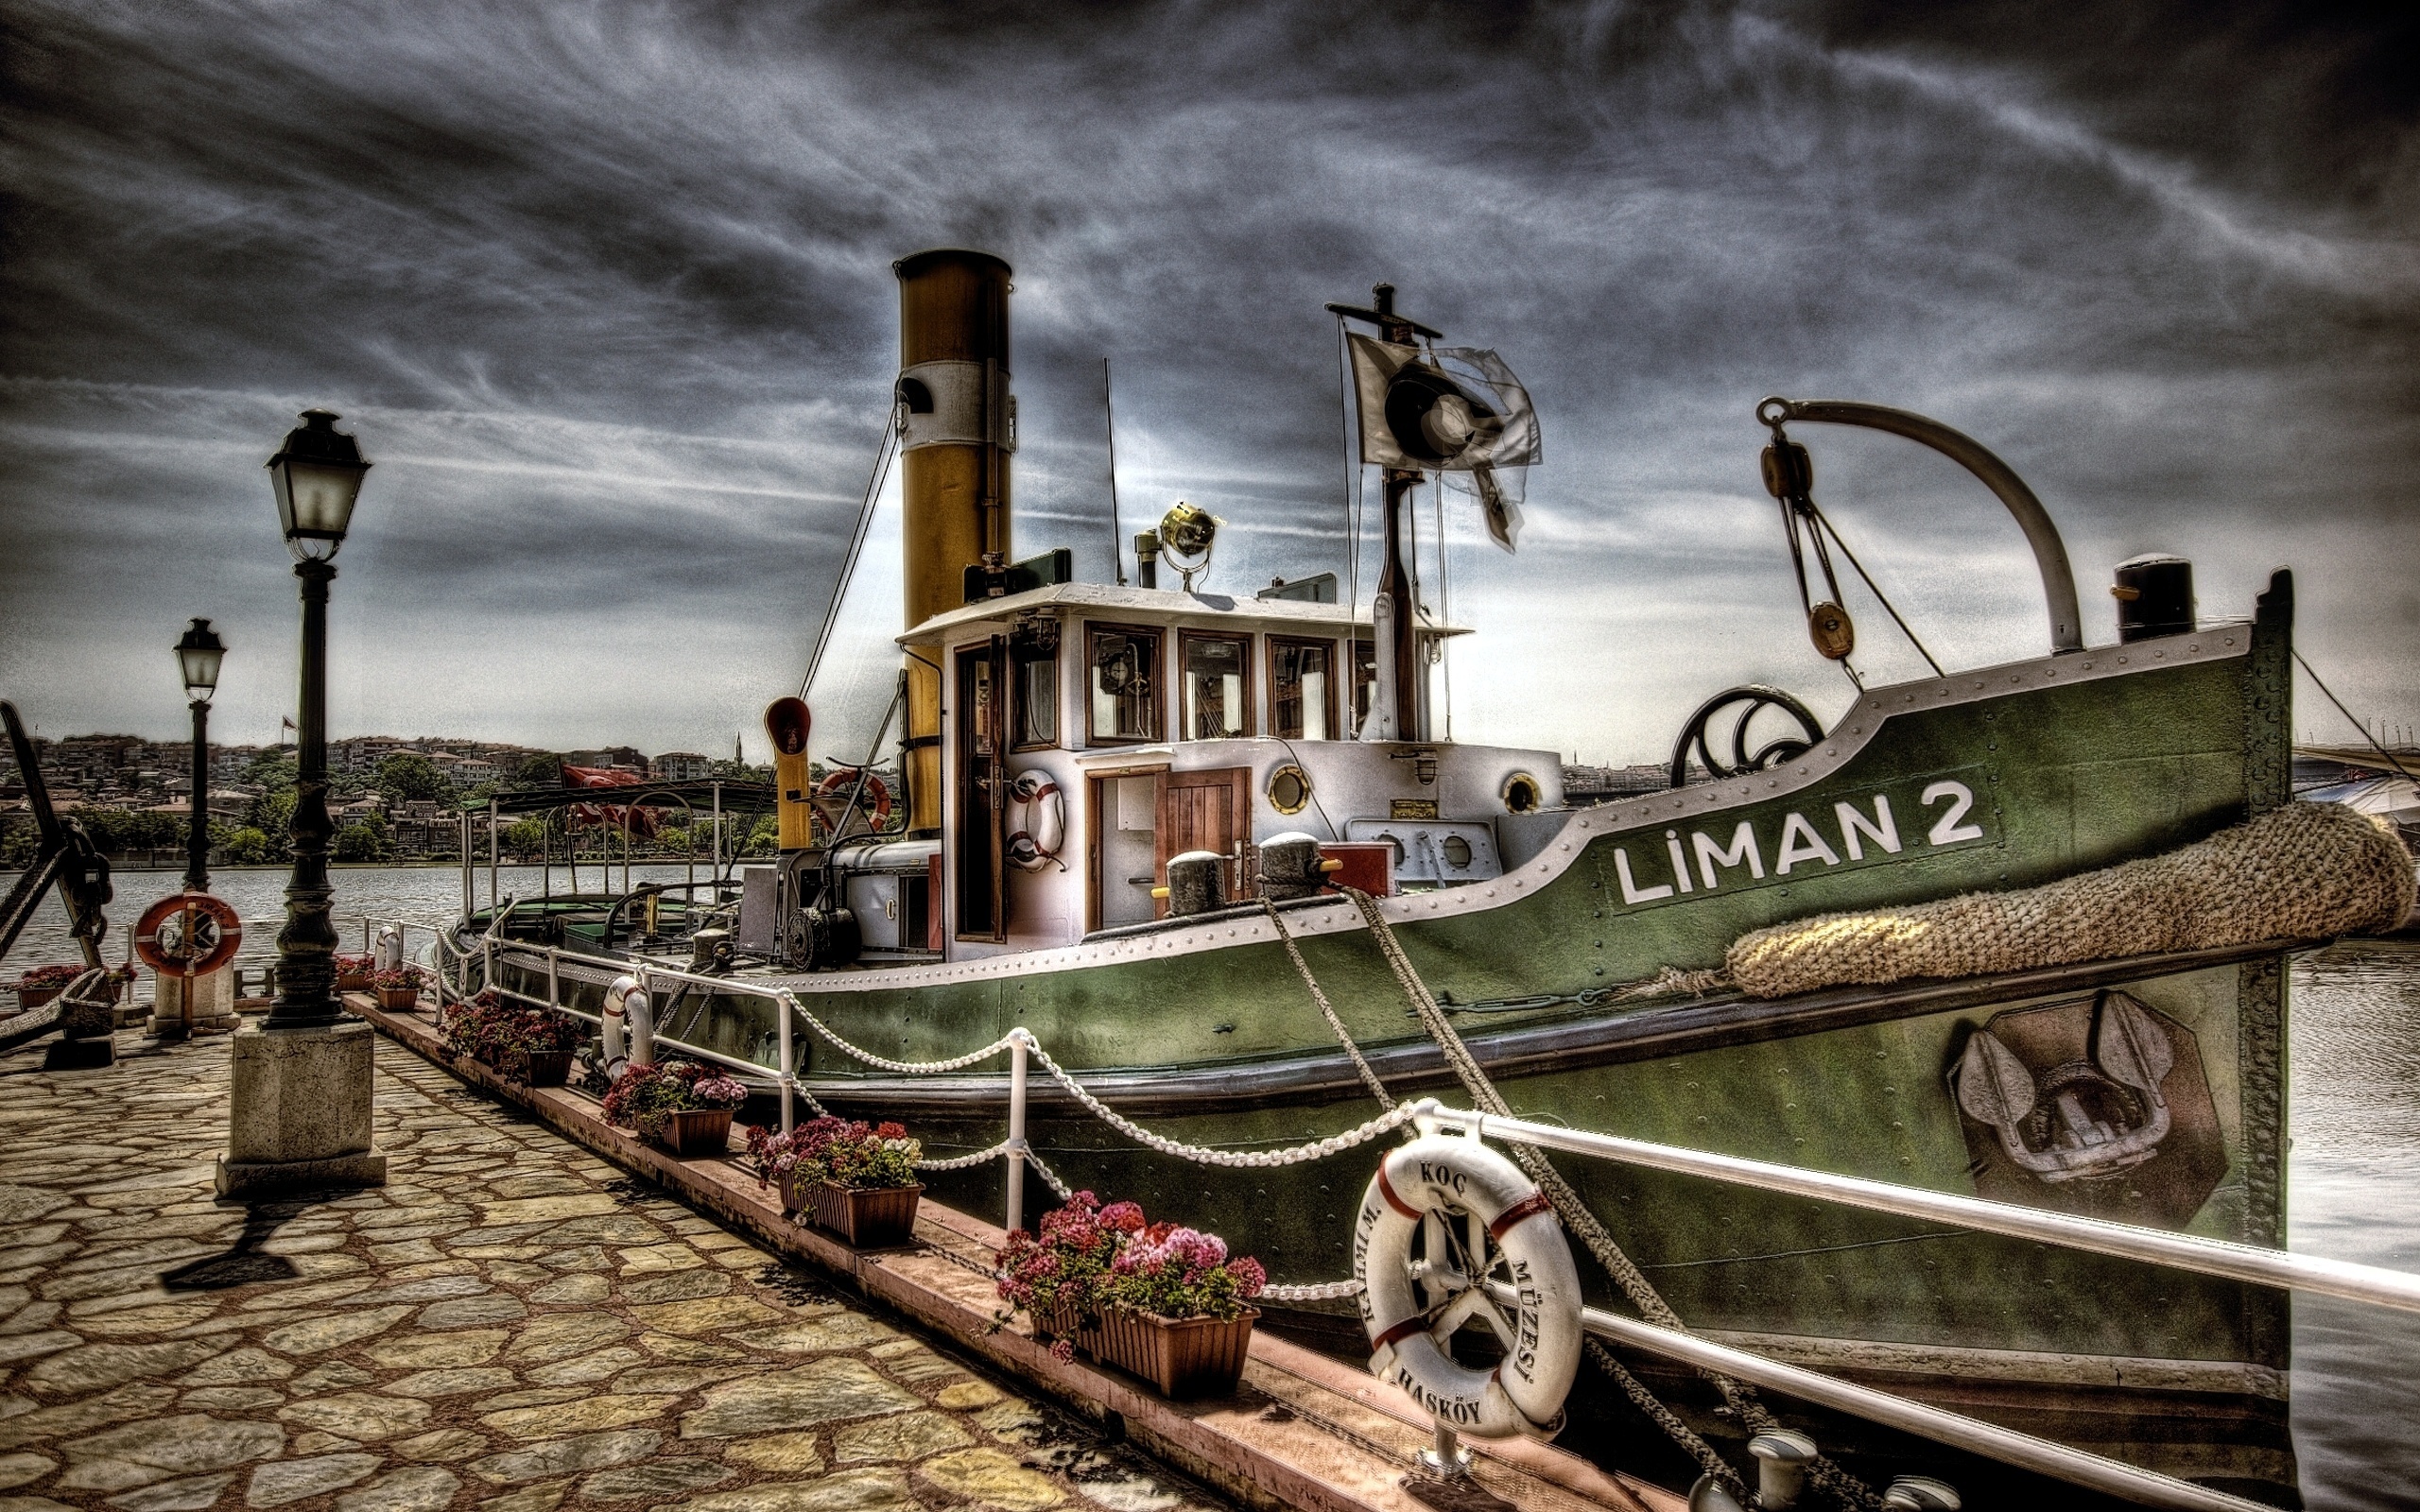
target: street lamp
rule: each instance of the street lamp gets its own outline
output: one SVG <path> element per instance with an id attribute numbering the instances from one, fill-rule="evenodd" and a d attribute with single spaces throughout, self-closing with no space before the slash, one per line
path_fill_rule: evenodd
<path id="1" fill-rule="evenodd" d="M 286 895 L 287 920 L 279 935 L 278 993 L 263 1027 L 268 1030 L 325 1028 L 343 1019 L 334 989 L 337 936 L 330 916 L 329 843 L 334 831 L 326 804 L 325 664 L 328 586 L 337 574 L 332 559 L 342 543 L 368 464 L 353 438 L 334 430 L 335 413 L 312 408 L 268 461 L 284 535 L 297 564 L 302 610 L 302 648 L 297 731 L 297 796 L 289 828 L 293 866 Z"/>
<path id="2" fill-rule="evenodd" d="M 208 885 L 208 786 L 209 773 L 207 726 L 209 702 L 215 691 L 225 648 L 207 618 L 195 617 L 175 649 L 192 716 L 192 804 L 185 887 L 191 891 L 206 891 Z"/>

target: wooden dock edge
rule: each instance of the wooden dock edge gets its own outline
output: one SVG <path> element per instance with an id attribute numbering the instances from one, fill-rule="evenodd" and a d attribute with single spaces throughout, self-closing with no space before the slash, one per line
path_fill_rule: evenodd
<path id="1" fill-rule="evenodd" d="M 1441 1486 L 1417 1474 L 1414 1454 L 1429 1441 L 1428 1418 L 1406 1394 L 1366 1373 L 1262 1332 L 1253 1337 L 1242 1390 L 1230 1399 L 1172 1403 L 1123 1373 L 1085 1362 L 1063 1363 L 1031 1337 L 1029 1322 L 994 1323 L 998 1303 L 987 1272 L 1001 1228 L 926 1198 L 920 1206 L 915 1247 L 862 1252 L 785 1218 L 776 1196 L 728 1159 L 682 1160 L 604 1122 L 597 1101 L 571 1089 L 527 1089 L 448 1049 L 429 1009 L 384 1010 L 368 994 L 349 993 L 345 1006 L 397 1043 L 620 1167 L 644 1176 L 702 1212 L 743 1230 L 781 1254 L 807 1263 L 1166 1462 L 1252 1506 L 1323 1512 L 1685 1512 L 1685 1500 L 1630 1476 L 1607 1471 L 1567 1451 L 1534 1441 L 1474 1442 L 1476 1487 Z"/>

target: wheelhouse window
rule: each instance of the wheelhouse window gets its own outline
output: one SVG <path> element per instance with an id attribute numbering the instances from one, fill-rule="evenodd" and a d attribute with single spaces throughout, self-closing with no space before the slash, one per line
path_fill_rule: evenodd
<path id="1" fill-rule="evenodd" d="M 1354 730 L 1358 731 L 1367 722 L 1375 692 L 1377 674 L 1376 647 L 1373 640 L 1356 639 L 1353 643 L 1354 664 L 1353 677 L 1355 719 Z"/>
<path id="2" fill-rule="evenodd" d="M 1201 740 L 1246 737 L 1253 733 L 1250 638 L 1187 633 L 1182 636 L 1181 733 L 1184 739 Z"/>
<path id="3" fill-rule="evenodd" d="M 1046 748 L 1059 745 L 1059 640 L 1057 621 L 1046 621 L 1029 629 L 1021 629 L 1010 642 L 1011 679 L 1014 694 L 1012 746 L 1017 750 Z"/>
<path id="4" fill-rule="evenodd" d="M 1139 743 L 1163 738 L 1159 685 L 1162 635 L 1157 629 L 1093 625 L 1087 627 L 1087 741 L 1092 744 Z"/>
<path id="5" fill-rule="evenodd" d="M 1270 679 L 1273 735 L 1290 739 L 1329 740 L 1337 737 L 1333 728 L 1335 712 L 1334 643 L 1323 641 L 1305 641 L 1270 638 Z"/>

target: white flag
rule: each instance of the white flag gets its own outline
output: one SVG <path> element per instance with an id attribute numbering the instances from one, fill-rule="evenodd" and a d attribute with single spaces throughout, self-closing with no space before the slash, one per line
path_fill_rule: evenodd
<path id="1" fill-rule="evenodd" d="M 1492 537 L 1509 552 L 1514 548 L 1520 527 L 1521 469 L 1542 461 L 1542 439 L 1528 391 L 1492 350 L 1460 348 L 1426 349 L 1385 343 L 1356 334 L 1350 339 L 1359 416 L 1361 461 L 1389 468 L 1470 474 L 1456 483 L 1478 495 Z"/>

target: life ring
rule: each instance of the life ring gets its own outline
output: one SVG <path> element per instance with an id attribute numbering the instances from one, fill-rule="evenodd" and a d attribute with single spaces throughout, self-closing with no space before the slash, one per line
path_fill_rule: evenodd
<path id="1" fill-rule="evenodd" d="M 1007 798 L 1018 810 L 1006 844 L 1008 860 L 1021 870 L 1037 871 L 1059 861 L 1059 853 L 1064 841 L 1065 810 L 1063 794 L 1052 779 L 1037 771 L 1018 775 L 1011 783 Z"/>
<path id="2" fill-rule="evenodd" d="M 233 906 L 210 894 L 187 890 L 163 899 L 147 910 L 136 926 L 134 943 L 138 957 L 162 976 L 185 979 L 204 976 L 223 966 L 236 954 L 242 943 L 242 923 Z"/>
<path id="3" fill-rule="evenodd" d="M 827 831 L 834 831 L 844 821 L 849 796 L 854 792 L 861 769 L 835 767 L 816 784 L 811 795 L 818 814 Z M 867 773 L 865 797 L 873 831 L 878 833 L 885 827 L 892 811 L 893 801 L 890 791 L 878 774 Z"/>
<path id="4" fill-rule="evenodd" d="M 1551 1436 L 1564 1426 L 1563 1404 L 1575 1377 L 1582 1345 L 1580 1283 L 1574 1262 L 1549 1201 L 1516 1165 L 1476 1139 L 1442 1134 L 1422 1137 L 1393 1150 L 1376 1171 L 1362 1198 L 1353 1248 L 1363 1318 L 1373 1348 L 1371 1372 L 1408 1392 L 1441 1423 L 1475 1437 Z M 1467 1319 L 1477 1319 L 1499 1335 L 1504 1359 L 1485 1372 L 1457 1363 L 1447 1349 L 1452 1334 Z M 1490 1297 L 1483 1281 L 1500 1282 L 1515 1300 L 1508 1305 Z"/>

